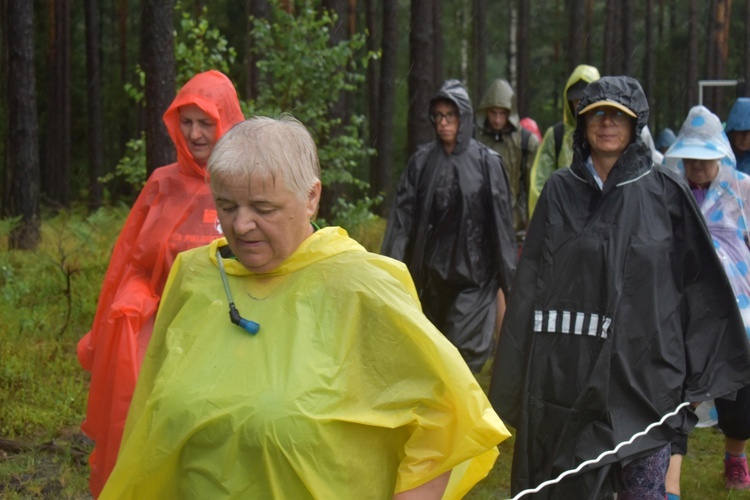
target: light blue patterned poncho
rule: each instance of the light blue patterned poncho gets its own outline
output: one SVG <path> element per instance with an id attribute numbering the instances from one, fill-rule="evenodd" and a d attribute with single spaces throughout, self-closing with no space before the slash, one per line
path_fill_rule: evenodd
<path id="1" fill-rule="evenodd" d="M 665 165 L 679 171 L 687 181 L 682 159 L 719 159 L 719 172 L 711 183 L 700 206 L 716 249 L 731 283 L 749 336 L 750 332 L 750 251 L 748 244 L 747 214 L 750 209 L 750 177 L 736 169 L 735 157 L 718 117 L 703 106 L 695 106 L 690 111 L 679 133 L 675 142 L 665 154 Z"/>

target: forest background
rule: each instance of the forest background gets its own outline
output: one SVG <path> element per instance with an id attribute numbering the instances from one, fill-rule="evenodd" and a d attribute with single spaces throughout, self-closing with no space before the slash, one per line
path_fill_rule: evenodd
<path id="1" fill-rule="evenodd" d="M 506 78 L 516 90 L 520 115 L 534 117 L 543 131 L 562 118 L 561 92 L 571 70 L 580 63 L 595 65 L 603 75 L 628 74 L 641 80 L 651 105 L 650 127 L 655 136 L 664 126 L 678 129 L 690 106 L 699 103 L 699 80 L 731 80 L 738 85 L 703 88 L 702 102 L 724 119 L 735 96 L 746 94 L 750 53 L 750 0 L 533 0 L 285 0 L 278 2 L 267 0 L 2 0 L 0 27 L 0 214 L 15 221 L 8 243 L 13 248 L 33 248 L 38 244 L 42 208 L 65 209 L 82 202 L 91 212 L 104 204 L 132 202 L 148 173 L 176 157 L 160 117 L 179 88 L 193 73 L 211 68 L 224 70 L 235 83 L 247 114 L 293 113 L 311 129 L 319 146 L 326 190 L 320 215 L 331 223 L 363 219 L 373 213 L 386 216 L 394 183 L 416 146 L 435 137 L 427 115 L 428 101 L 446 78 L 462 79 L 476 104 L 492 78 Z"/>
<path id="2" fill-rule="evenodd" d="M 747 93 L 750 46 L 750 0 L 432 0 L 289 0 L 277 3 L 263 0 L 0 0 L 0 445 L 0 496 L 6 498 L 80 498 L 86 496 L 86 458 L 91 446 L 78 431 L 85 411 L 88 376 L 77 363 L 74 346 L 91 324 L 101 283 L 114 242 L 129 208 L 150 171 L 174 160 L 175 152 L 160 119 L 179 87 L 194 74 L 211 68 L 226 72 L 235 83 L 246 115 L 292 113 L 310 128 L 319 148 L 326 195 L 320 213 L 327 222 L 342 225 L 371 251 L 378 251 L 393 185 L 416 146 L 435 137 L 427 115 L 428 101 L 447 77 L 464 81 L 476 105 L 491 80 L 505 77 L 517 91 L 520 115 L 533 117 L 543 130 L 562 118 L 561 92 L 571 70 L 581 62 L 597 66 L 603 75 L 630 74 L 641 80 L 651 105 L 650 129 L 655 133 L 667 126 L 677 130 L 691 105 L 698 104 L 700 80 L 734 81 L 735 85 L 704 88 L 702 102 L 724 119 L 735 97 Z M 713 429 L 698 429 L 684 465 L 683 498 L 725 498 L 721 472 L 721 439 Z M 472 493 L 472 498 L 497 498 L 507 494 L 512 442 L 501 445 L 501 456 L 491 476 Z M 479 380 L 486 386 L 487 368 Z"/>

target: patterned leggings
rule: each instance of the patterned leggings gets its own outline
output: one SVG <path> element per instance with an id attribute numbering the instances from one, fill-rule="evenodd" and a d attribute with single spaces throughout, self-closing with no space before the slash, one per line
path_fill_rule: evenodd
<path id="1" fill-rule="evenodd" d="M 651 455 L 638 459 L 630 463 L 622 469 L 621 476 L 623 483 L 623 489 L 617 496 L 617 500 L 664 500 L 666 495 L 665 480 L 670 458 L 670 445 L 666 445 L 655 453 Z"/>

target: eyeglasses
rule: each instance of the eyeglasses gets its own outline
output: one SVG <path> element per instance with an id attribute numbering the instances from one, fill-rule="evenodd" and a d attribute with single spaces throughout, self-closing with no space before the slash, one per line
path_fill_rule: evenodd
<path id="1" fill-rule="evenodd" d="M 600 125 L 607 116 L 614 124 L 620 126 L 630 122 L 631 117 L 625 113 L 619 110 L 604 110 L 600 109 L 595 111 L 589 112 L 584 115 L 587 123 L 588 124 Z"/>
<path id="2" fill-rule="evenodd" d="M 449 112 L 445 114 L 437 112 L 430 114 L 431 121 L 436 124 L 445 119 L 446 122 L 450 124 L 454 123 L 457 119 L 457 115 L 453 112 Z"/>

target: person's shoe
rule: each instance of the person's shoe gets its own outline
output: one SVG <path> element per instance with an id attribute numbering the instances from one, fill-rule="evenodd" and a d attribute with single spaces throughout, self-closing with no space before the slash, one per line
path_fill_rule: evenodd
<path id="1" fill-rule="evenodd" d="M 750 489 L 750 473 L 748 470 L 748 464 L 746 456 L 737 457 L 735 456 L 729 456 L 724 459 L 725 465 L 725 484 L 727 489 Z"/>

